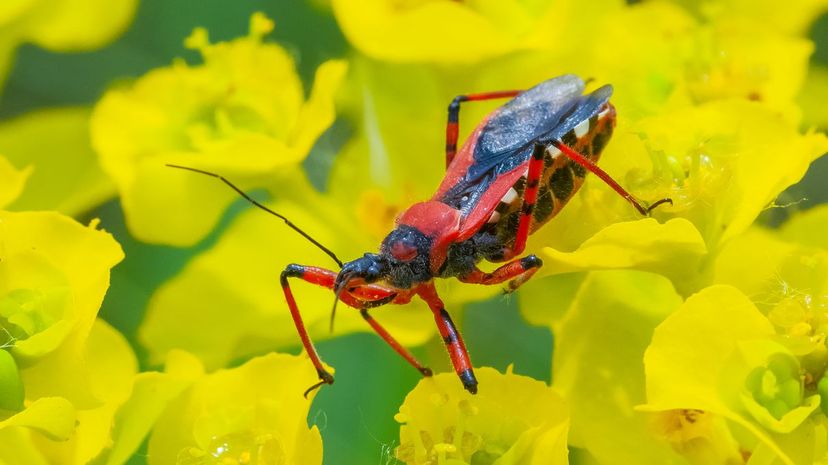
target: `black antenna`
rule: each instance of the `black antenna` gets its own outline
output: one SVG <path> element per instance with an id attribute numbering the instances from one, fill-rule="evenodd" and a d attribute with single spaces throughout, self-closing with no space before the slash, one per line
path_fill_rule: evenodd
<path id="1" fill-rule="evenodd" d="M 336 312 L 337 304 L 343 291 L 347 288 L 349 282 L 352 276 L 351 274 L 346 274 L 339 285 L 334 288 L 335 295 L 335 299 L 332 308 L 330 319 L 329 330 L 332 334 L 334 330 L 334 324 Z"/>
<path id="2" fill-rule="evenodd" d="M 166 164 L 166 166 L 198 173 L 216 178 L 224 183 L 234 190 L 245 199 L 252 204 L 261 209 L 283 220 L 285 224 L 300 234 L 320 249 L 334 260 L 341 268 L 343 263 L 332 251 L 324 246 L 294 224 L 284 216 L 270 209 L 252 198 L 224 177 L 215 173 L 189 167 L 171 164 Z"/>
<path id="3" fill-rule="evenodd" d="M 329 326 L 329 332 L 332 334 L 334 331 L 334 324 L 336 312 L 337 304 L 340 299 L 341 293 L 344 291 L 345 287 L 344 285 L 336 290 L 335 294 L 335 298 L 332 309 Z"/>

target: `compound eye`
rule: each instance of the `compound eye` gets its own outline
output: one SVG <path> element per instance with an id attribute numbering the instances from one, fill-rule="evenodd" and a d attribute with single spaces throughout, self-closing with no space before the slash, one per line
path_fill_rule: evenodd
<path id="1" fill-rule="evenodd" d="M 399 261 L 406 262 L 413 260 L 418 254 L 417 248 L 412 245 L 402 241 L 398 241 L 393 244 L 390 251 L 392 257 Z"/>

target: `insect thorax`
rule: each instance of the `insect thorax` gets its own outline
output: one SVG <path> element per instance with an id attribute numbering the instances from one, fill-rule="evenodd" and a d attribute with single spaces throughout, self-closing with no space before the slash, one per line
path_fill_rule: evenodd
<path id="1" fill-rule="evenodd" d="M 491 232 L 478 232 L 469 239 L 465 241 L 452 244 L 449 248 L 445 261 L 439 272 L 441 277 L 445 278 L 466 275 L 475 269 L 477 263 L 485 259 L 491 261 L 498 261 L 493 258 L 502 259 L 504 251 L 504 245 L 501 239 Z"/>

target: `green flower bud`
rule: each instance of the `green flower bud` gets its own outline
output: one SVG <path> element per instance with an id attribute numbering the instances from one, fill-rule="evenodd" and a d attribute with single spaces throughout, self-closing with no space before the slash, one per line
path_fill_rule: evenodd
<path id="1" fill-rule="evenodd" d="M 14 359 L 8 351 L 4 350 L 0 350 L 0 411 L 7 410 L 15 412 L 22 410 L 24 397 L 24 388 Z"/>
<path id="2" fill-rule="evenodd" d="M 820 394 L 821 402 L 820 406 L 824 415 L 828 415 L 828 377 L 823 377 L 819 382 L 817 388 L 819 396 Z"/>
<path id="3" fill-rule="evenodd" d="M 745 381 L 745 386 L 756 403 L 765 408 L 775 419 L 780 419 L 790 411 L 801 405 L 803 392 L 802 384 L 799 378 L 799 368 L 797 360 L 785 354 L 778 353 L 769 356 L 766 366 L 756 367 L 750 372 Z"/>

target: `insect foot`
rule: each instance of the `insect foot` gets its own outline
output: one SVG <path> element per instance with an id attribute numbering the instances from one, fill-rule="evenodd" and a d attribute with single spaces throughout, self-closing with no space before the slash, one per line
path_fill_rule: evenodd
<path id="1" fill-rule="evenodd" d="M 543 264 L 543 262 L 540 258 L 533 254 L 522 258 L 518 261 L 523 272 L 513 279 L 509 281 L 503 290 L 505 294 L 510 294 L 517 290 L 522 285 L 530 279 Z"/>
<path id="2" fill-rule="evenodd" d="M 657 207 L 663 204 L 669 203 L 672 207 L 673 203 L 673 202 L 671 198 L 663 198 L 650 204 L 646 209 L 646 216 L 650 216 L 651 211 L 655 209 Z"/>
<path id="3" fill-rule="evenodd" d="M 326 371 L 322 370 L 318 370 L 318 373 L 320 380 L 319 382 L 311 386 L 304 392 L 303 396 L 307 399 L 308 394 L 321 387 L 322 385 L 327 384 L 329 385 L 334 383 L 334 379 L 332 375 Z"/>
<path id="4" fill-rule="evenodd" d="M 476 394 L 478 390 L 478 382 L 476 378 L 472 369 L 467 369 L 458 375 L 464 387 L 468 392 L 472 394 Z"/>

